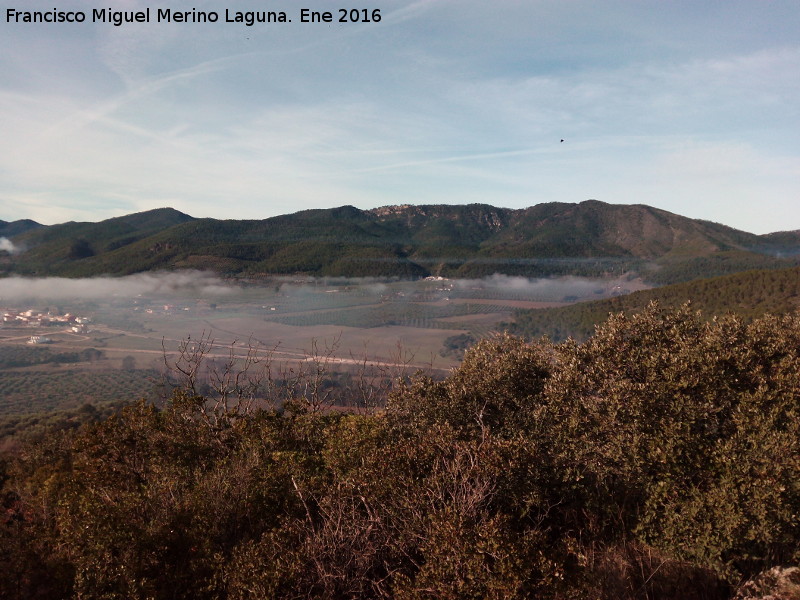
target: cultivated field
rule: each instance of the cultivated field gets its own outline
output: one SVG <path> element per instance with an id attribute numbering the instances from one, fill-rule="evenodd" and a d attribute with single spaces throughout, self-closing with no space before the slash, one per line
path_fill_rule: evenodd
<path id="1" fill-rule="evenodd" d="M 253 346 L 269 352 L 274 362 L 284 366 L 311 360 L 314 354 L 328 356 L 327 368 L 347 370 L 366 361 L 413 370 L 424 369 L 443 374 L 457 364 L 457 356 L 443 351 L 446 339 L 466 333 L 475 340 L 490 335 L 511 318 L 514 309 L 552 306 L 612 295 L 641 285 L 623 280 L 592 282 L 582 280 L 535 282 L 509 278 L 478 281 L 350 282 L 307 280 L 239 283 L 229 289 L 204 295 L 180 292 L 74 299 L 16 301 L 13 307 L 0 298 L 0 309 L 11 314 L 23 312 L 79 315 L 90 322 L 80 327 L 64 322 L 46 324 L 7 320 L 0 329 L 0 415 L 61 409 L 114 400 L 153 396 L 165 369 L 165 357 L 173 361 L 180 346 L 188 340 L 212 339 L 211 359 L 222 360 L 230 356 L 231 346 L 240 356 Z M 43 343 L 31 344 L 32 335 L 44 337 Z"/>

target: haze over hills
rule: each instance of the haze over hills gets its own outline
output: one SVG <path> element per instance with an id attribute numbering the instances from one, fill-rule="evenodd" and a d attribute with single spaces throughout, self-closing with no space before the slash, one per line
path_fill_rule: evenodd
<path id="1" fill-rule="evenodd" d="M 414 278 L 429 275 L 475 278 L 498 273 L 536 277 L 571 274 L 592 276 L 636 272 L 656 283 L 668 283 L 759 268 L 777 268 L 795 265 L 800 251 L 800 231 L 756 235 L 711 222 L 691 219 L 646 205 L 615 205 L 592 200 L 579 203 L 545 203 L 522 209 L 505 209 L 482 204 L 465 205 L 391 206 L 362 211 L 349 205 L 332 209 L 308 210 L 261 220 L 232 220 L 198 219 L 167 207 L 93 223 L 70 222 L 51 226 L 19 221 L 0 224 L 19 252 L 2 256 L 0 267 L 4 274 L 80 277 L 104 274 L 121 275 L 150 270 L 200 268 L 244 276 L 299 273 L 320 276 L 365 276 Z"/>

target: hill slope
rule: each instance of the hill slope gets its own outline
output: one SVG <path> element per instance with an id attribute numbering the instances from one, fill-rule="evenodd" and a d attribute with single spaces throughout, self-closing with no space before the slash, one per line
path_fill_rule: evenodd
<path id="1" fill-rule="evenodd" d="M 126 269 L 123 257 L 107 271 L 97 270 L 88 259 L 108 254 L 173 227 L 178 224 L 193 220 L 193 217 L 170 208 L 162 208 L 114 218 L 96 223 L 88 222 L 71 222 L 32 229 L 13 238 L 14 243 L 28 249 L 16 259 L 12 270 L 26 274 L 82 276 L 105 273 L 118 274 L 144 269 Z"/>
<path id="2" fill-rule="evenodd" d="M 788 314 L 800 308 L 800 266 L 787 269 L 751 271 L 720 277 L 676 284 L 632 293 L 628 295 L 556 308 L 516 311 L 514 321 L 508 328 L 511 333 L 531 338 L 547 335 L 558 342 L 570 336 L 580 339 L 587 339 L 594 331 L 595 325 L 604 322 L 610 314 L 619 312 L 634 313 L 641 312 L 649 303 L 656 301 L 665 308 L 677 308 L 688 301 L 707 318 L 732 312 L 747 320 L 767 314 Z"/>

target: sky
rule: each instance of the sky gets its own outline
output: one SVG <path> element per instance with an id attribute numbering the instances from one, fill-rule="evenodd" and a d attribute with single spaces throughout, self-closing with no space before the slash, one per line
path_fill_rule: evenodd
<path id="1" fill-rule="evenodd" d="M 352 5 L 324 0 L 202 0 L 162 3 L 157 0 L 29 0 L 13 4 L 6 0 L 0 8 L 0 220 L 29 218 L 45 224 L 97 220 L 167 206 L 200 218 L 257 219 L 309 209 L 351 205 L 364 209 L 395 204 L 487 204 L 510 208 L 593 199 L 615 204 L 643 204 L 757 233 L 800 229 L 800 6 L 797 0 L 602 0 L 370 0 Z M 10 23 L 8 10 L 54 11 L 86 12 L 85 23 Z M 150 8 L 150 23 L 91 23 L 93 9 L 140 11 Z M 217 23 L 157 23 L 158 9 L 217 12 Z M 284 11 L 290 23 L 226 23 L 226 11 Z M 380 12 L 380 22 L 338 23 L 340 6 Z M 301 9 L 332 12 L 333 23 L 301 23 Z"/>

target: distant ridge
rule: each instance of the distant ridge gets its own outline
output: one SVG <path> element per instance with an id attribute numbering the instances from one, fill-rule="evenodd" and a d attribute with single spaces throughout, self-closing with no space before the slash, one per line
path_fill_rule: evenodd
<path id="1" fill-rule="evenodd" d="M 321 276 L 419 277 L 433 274 L 451 277 L 482 277 L 496 272 L 533 277 L 573 274 L 599 276 L 629 272 L 639 273 L 659 284 L 761 268 L 778 268 L 792 265 L 800 252 L 800 231 L 757 235 L 706 221 L 691 219 L 645 205 L 616 205 L 590 200 L 579 203 L 545 203 L 522 209 L 506 209 L 483 204 L 459 205 L 400 205 L 361 210 L 351 206 L 310 210 L 259 220 L 197 219 L 168 207 L 91 223 L 71 223 L 34 227 L 14 235 L 12 241 L 28 250 L 0 263 L 5 274 L 84 276 L 104 274 L 119 275 L 157 269 L 202 268 L 236 276 L 253 277 L 275 274 L 303 274 Z"/>
<path id="2" fill-rule="evenodd" d="M 787 231 L 770 233 L 763 236 L 769 245 L 772 245 L 785 248 L 789 251 L 793 248 L 795 255 L 800 249 L 800 230 L 793 231 Z"/>
<path id="3" fill-rule="evenodd" d="M 28 219 L 23 219 L 11 222 L 0 220 L 0 237 L 10 238 L 24 233 L 37 228 L 43 227 L 43 225 Z"/>

